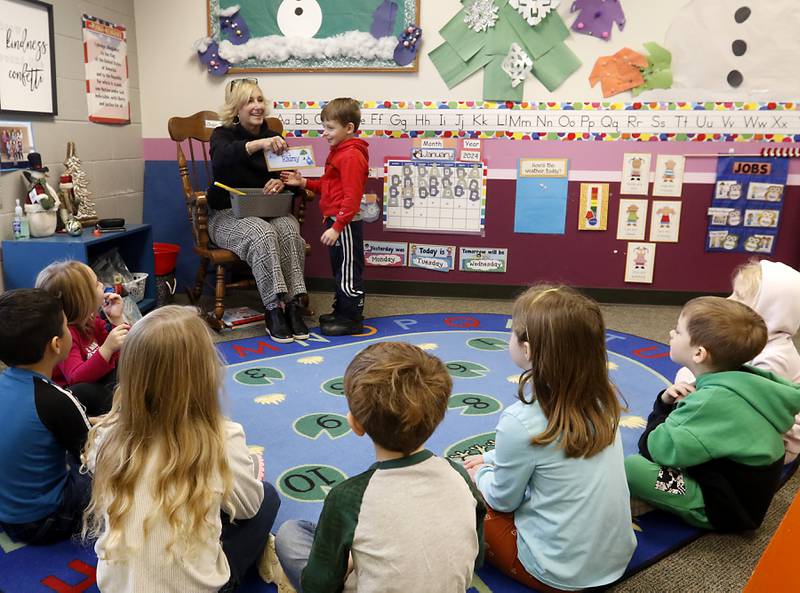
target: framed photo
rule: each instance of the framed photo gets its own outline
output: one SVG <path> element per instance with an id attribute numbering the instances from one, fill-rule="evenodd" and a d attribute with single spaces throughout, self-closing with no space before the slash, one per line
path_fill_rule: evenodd
<path id="1" fill-rule="evenodd" d="M 5 170 L 23 168 L 28 167 L 27 154 L 34 149 L 32 130 L 31 122 L 22 122 L 0 121 L 0 169 Z"/>
<path id="2" fill-rule="evenodd" d="M 266 2 L 262 0 L 207 0 L 209 51 L 202 51 L 201 62 L 206 53 L 215 54 L 209 71 L 218 69 L 223 62 L 225 70 L 211 74 L 269 72 L 418 72 L 418 53 L 423 42 L 420 21 L 420 0 L 277 0 Z"/>
<path id="3" fill-rule="evenodd" d="M 0 39 L 4 39 L 0 46 L 0 113 L 29 113 L 55 115 L 57 111 L 53 13 L 53 5 L 38 0 L 0 0 Z"/>

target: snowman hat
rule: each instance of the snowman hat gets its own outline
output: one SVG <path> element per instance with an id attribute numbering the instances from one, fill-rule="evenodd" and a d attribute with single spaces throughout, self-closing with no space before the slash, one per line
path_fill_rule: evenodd
<path id="1" fill-rule="evenodd" d="M 45 173 L 49 172 L 49 168 L 42 165 L 42 161 L 40 153 L 36 152 L 30 152 L 27 157 L 29 164 L 29 170 L 41 172 Z"/>

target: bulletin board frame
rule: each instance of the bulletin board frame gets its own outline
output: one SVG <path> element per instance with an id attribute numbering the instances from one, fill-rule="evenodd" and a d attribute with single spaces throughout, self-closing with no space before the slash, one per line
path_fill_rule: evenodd
<path id="1" fill-rule="evenodd" d="M 247 65 L 231 67 L 228 72 L 233 74 L 294 72 L 301 73 L 333 73 L 338 72 L 363 73 L 372 72 L 415 73 L 419 71 L 419 64 L 420 48 L 414 60 L 407 66 L 393 65 L 385 60 L 372 60 L 373 64 L 358 63 L 354 60 L 346 58 L 338 58 L 342 62 L 320 66 L 312 65 L 317 59 L 308 59 L 302 60 L 294 58 L 281 62 L 274 62 L 252 59 L 246 60 Z M 398 18 L 404 18 L 407 24 L 420 24 L 421 0 L 397 0 L 402 5 L 398 11 Z M 214 15 L 220 8 L 220 0 L 207 0 L 207 24 L 208 38 L 219 39 L 220 35 L 219 17 Z M 253 0 L 237 0 L 238 5 L 244 5 Z M 424 43 L 424 37 L 419 43 Z"/>

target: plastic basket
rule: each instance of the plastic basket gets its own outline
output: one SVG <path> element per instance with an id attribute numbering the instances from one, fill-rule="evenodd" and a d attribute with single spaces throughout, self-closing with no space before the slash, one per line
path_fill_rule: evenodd
<path id="1" fill-rule="evenodd" d="M 128 293 L 134 300 L 136 302 L 143 300 L 145 293 L 146 282 L 148 275 L 147 273 L 133 273 L 133 280 L 123 284 Z"/>

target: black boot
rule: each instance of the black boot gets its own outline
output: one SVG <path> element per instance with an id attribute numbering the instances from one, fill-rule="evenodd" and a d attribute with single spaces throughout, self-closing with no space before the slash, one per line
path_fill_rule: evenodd
<path id="1" fill-rule="evenodd" d="M 301 306 L 297 299 L 294 299 L 286 304 L 286 315 L 291 333 L 294 339 L 299 340 L 304 340 L 309 338 L 309 331 L 303 319 L 301 312 Z"/>
<path id="2" fill-rule="evenodd" d="M 334 315 L 332 319 L 321 324 L 321 334 L 331 336 L 339 336 L 359 334 L 363 333 L 363 323 L 361 319 L 352 319 L 337 315 Z"/>
<path id="3" fill-rule="evenodd" d="M 266 311 L 265 322 L 265 328 L 267 333 L 273 341 L 280 343 L 291 343 L 293 340 L 292 334 L 283 311 L 280 307 L 276 307 Z"/>
<path id="4" fill-rule="evenodd" d="M 335 319 L 335 318 L 341 316 L 337 312 L 337 302 L 335 298 L 332 304 L 332 309 L 331 313 L 320 315 L 319 320 L 320 325 L 325 323 L 329 323 Z"/>

